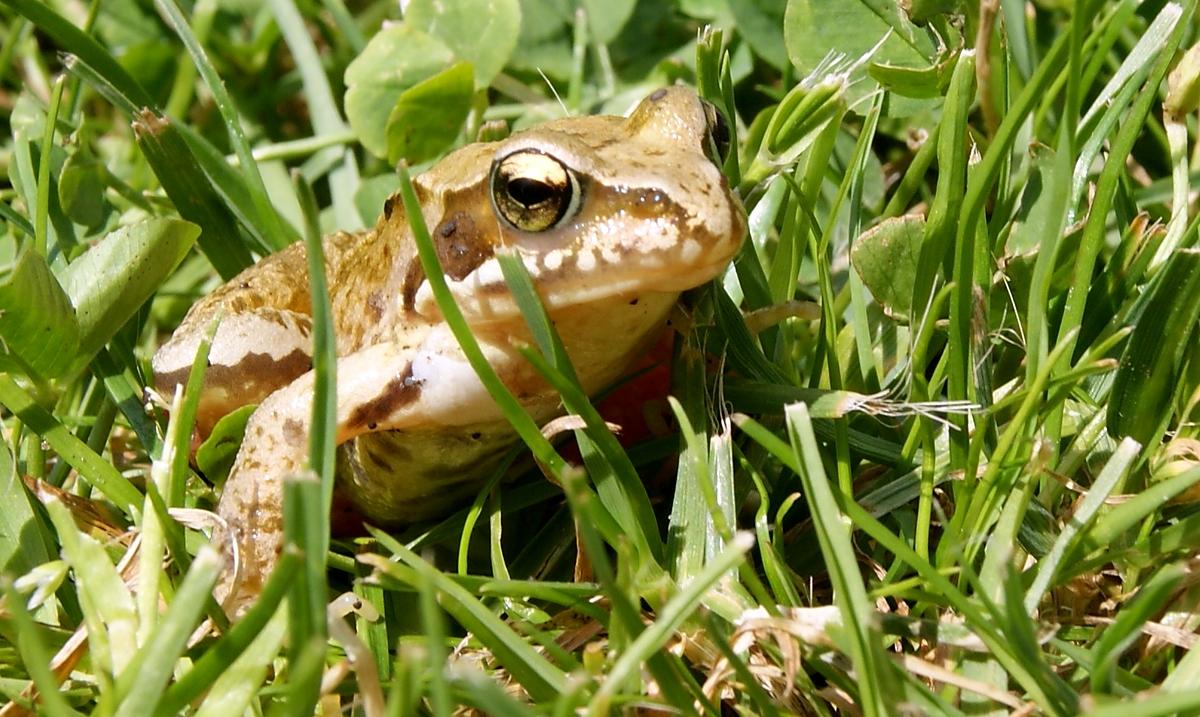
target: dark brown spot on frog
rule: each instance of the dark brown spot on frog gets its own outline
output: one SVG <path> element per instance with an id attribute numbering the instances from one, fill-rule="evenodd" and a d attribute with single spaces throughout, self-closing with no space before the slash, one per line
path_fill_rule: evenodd
<path id="1" fill-rule="evenodd" d="M 303 424 L 300 420 L 293 418 L 289 418 L 284 420 L 281 427 L 284 438 L 291 445 L 303 445 L 307 443 L 307 435 Z"/>
<path id="2" fill-rule="evenodd" d="M 655 102 L 661 101 L 668 93 L 667 88 L 660 88 L 653 93 L 649 96 L 649 100 Z"/>
<path id="3" fill-rule="evenodd" d="M 402 374 L 390 380 L 382 389 L 376 397 L 355 408 L 348 417 L 347 426 L 351 429 L 366 428 L 371 431 L 377 428 L 378 424 L 398 409 L 416 400 L 421 393 L 421 382 L 413 379 L 411 361 Z"/>
<path id="4" fill-rule="evenodd" d="M 386 303 L 380 290 L 374 290 L 368 295 L 367 302 L 367 307 L 373 320 L 377 321 L 381 320 L 386 307 Z"/>
<path id="5" fill-rule="evenodd" d="M 390 220 L 397 204 L 401 200 L 397 194 L 393 194 L 386 199 L 383 209 L 383 217 L 385 221 Z"/>
<path id="6" fill-rule="evenodd" d="M 421 284 L 424 280 L 425 276 L 423 268 L 419 260 L 414 255 L 409 265 L 404 278 L 401 289 L 403 306 L 406 310 L 411 311 L 415 309 L 415 296 Z"/>
<path id="7" fill-rule="evenodd" d="M 472 216 L 466 212 L 458 211 L 439 224 L 435 231 L 435 242 L 439 260 L 446 275 L 459 282 L 493 255 L 492 246 L 486 234 L 481 231 Z"/>

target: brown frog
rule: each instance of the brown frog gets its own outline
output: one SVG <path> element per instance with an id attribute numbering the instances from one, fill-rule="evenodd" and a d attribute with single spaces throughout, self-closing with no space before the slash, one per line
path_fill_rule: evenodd
<path id="1" fill-rule="evenodd" d="M 561 411 L 559 399 L 513 346 L 532 341 L 501 274 L 496 252 L 515 251 L 529 271 L 586 390 L 593 393 L 616 380 L 659 334 L 680 292 L 715 278 L 737 251 L 745 233 L 745 213 L 717 167 L 729 136 L 717 112 L 687 88 L 673 87 L 651 93 L 629 117 L 591 116 L 551 121 L 498 142 L 474 144 L 455 151 L 415 180 L 415 188 L 449 285 L 493 369 L 539 422 Z M 440 517 L 475 491 L 516 437 L 462 354 L 429 290 L 398 195 L 393 195 L 372 231 L 327 236 L 324 247 L 337 345 L 337 494 L 366 520 L 385 526 Z M 226 411 L 257 402 L 218 508 L 237 541 L 240 557 L 235 593 L 255 595 L 281 551 L 283 478 L 304 470 L 312 408 L 311 313 L 305 247 L 298 243 L 259 262 L 196 304 L 153 361 L 158 389 L 170 393 L 185 379 L 202 334 L 218 311 L 223 315 L 212 349 L 197 422 L 204 435 Z"/>

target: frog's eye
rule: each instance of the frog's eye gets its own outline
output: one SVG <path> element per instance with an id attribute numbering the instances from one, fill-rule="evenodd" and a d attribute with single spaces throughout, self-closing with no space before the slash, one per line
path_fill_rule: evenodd
<path id="1" fill-rule="evenodd" d="M 718 165 L 722 165 L 727 157 L 730 149 L 731 136 L 728 124 L 720 111 L 710 103 L 702 100 L 708 132 L 707 142 L 709 146 L 706 148 L 711 159 Z"/>
<path id="2" fill-rule="evenodd" d="M 523 150 L 507 155 L 496 162 L 492 170 L 491 185 L 492 201 L 498 213 L 515 228 L 530 232 L 540 232 L 556 227 L 574 215 L 578 209 L 580 193 L 579 183 L 573 172 L 553 157 L 534 150 Z"/>

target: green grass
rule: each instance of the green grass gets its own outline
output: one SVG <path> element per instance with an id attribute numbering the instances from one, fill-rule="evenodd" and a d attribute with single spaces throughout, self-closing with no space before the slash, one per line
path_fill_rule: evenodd
<path id="1" fill-rule="evenodd" d="M 919 2 L 848 0 L 615 0 L 411 0 L 403 22 L 391 0 L 0 2 L 0 167 L 0 544 L 0 692 L 14 714 L 448 714 L 462 706 L 492 715 L 663 712 L 717 714 L 1124 714 L 1200 714 L 1196 548 L 1200 543 L 1200 374 L 1197 127 L 1200 72 L 1195 1 Z M 575 430 L 551 442 L 489 370 L 446 286 L 430 282 L 449 324 L 528 450 L 504 457 L 510 473 L 445 521 L 357 538 L 331 538 L 333 347 L 316 300 L 318 398 L 309 477 L 286 484 L 287 549 L 258 602 L 232 626 L 209 597 L 220 568 L 205 539 L 218 490 L 186 463 L 203 357 L 185 394 L 143 399 L 151 355 L 194 300 L 271 249 L 373 224 L 387 196 L 398 189 L 416 217 L 408 176 L 463 142 L 570 113 L 622 112 L 656 87 L 685 81 L 735 121 L 725 172 L 750 214 L 750 238 L 725 276 L 685 297 L 688 324 L 675 338 L 670 387 L 649 437 L 630 441 L 604 423 L 610 406 L 585 395 L 521 264 L 505 256 L 502 268 L 535 341 L 523 353 L 561 394 Z M 427 276 L 441 276 L 425 227 L 414 227 Z M 220 446 L 200 452 L 209 479 L 220 474 Z"/>

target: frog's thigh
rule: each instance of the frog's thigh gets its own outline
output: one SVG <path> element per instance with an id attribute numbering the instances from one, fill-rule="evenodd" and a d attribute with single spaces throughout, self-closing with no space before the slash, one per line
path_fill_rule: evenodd
<path id="1" fill-rule="evenodd" d="M 201 433 L 206 435 L 220 417 L 241 406 L 260 402 L 266 397 L 311 369 L 311 320 L 309 316 L 284 309 L 262 307 L 227 315 L 220 323 L 211 348 L 197 421 Z M 206 326 L 178 333 L 157 352 L 153 360 L 156 388 L 168 397 L 187 380 L 199 343 L 207 330 Z"/>

